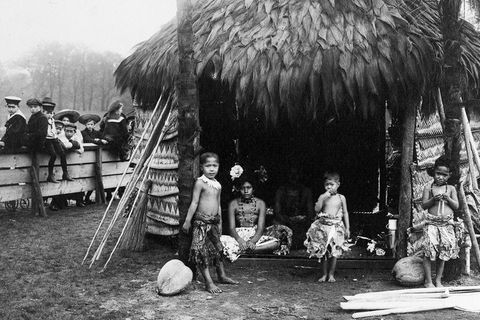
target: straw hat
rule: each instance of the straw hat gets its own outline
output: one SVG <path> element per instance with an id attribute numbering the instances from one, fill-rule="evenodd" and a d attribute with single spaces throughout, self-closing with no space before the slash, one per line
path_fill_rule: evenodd
<path id="1" fill-rule="evenodd" d="M 54 119 L 59 120 L 60 120 L 65 117 L 69 118 L 69 119 L 71 123 L 74 123 L 78 121 L 80 116 L 80 113 L 74 110 L 68 109 L 63 109 L 54 115 Z"/>
<path id="2" fill-rule="evenodd" d="M 101 117 L 95 114 L 83 114 L 85 115 L 81 115 L 78 120 L 81 124 L 86 125 L 86 123 L 92 120 L 96 123 L 98 123 L 101 119 Z"/>

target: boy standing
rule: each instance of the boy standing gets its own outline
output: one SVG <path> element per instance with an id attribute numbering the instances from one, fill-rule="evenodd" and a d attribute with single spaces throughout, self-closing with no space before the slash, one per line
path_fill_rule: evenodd
<path id="1" fill-rule="evenodd" d="M 48 153 L 50 155 L 50 159 L 48 165 L 48 174 L 47 181 L 54 183 L 60 183 L 55 179 L 53 170 L 57 154 L 60 156 L 61 165 L 63 173 L 62 180 L 73 181 L 73 179 L 69 176 L 67 166 L 65 153 L 60 142 L 57 137 L 55 125 L 55 122 L 53 118 L 53 110 L 56 104 L 49 97 L 45 97 L 42 101 L 43 112 L 47 120 L 47 133 L 45 141 L 45 149 Z"/>
<path id="2" fill-rule="evenodd" d="M 195 263 L 200 270 L 204 278 L 205 282 L 206 290 L 212 293 L 219 293 L 223 291 L 215 285 L 210 275 L 209 266 L 215 266 L 219 282 L 227 284 L 237 284 L 238 282 L 226 276 L 223 263 L 223 247 L 220 239 L 221 233 L 221 210 L 220 203 L 221 185 L 215 178 L 218 172 L 219 166 L 219 160 L 218 155 L 211 153 L 203 153 L 200 158 L 200 165 L 204 174 L 195 181 L 192 199 L 185 222 L 182 228 L 184 232 L 188 233 L 193 224 L 193 234 L 190 252 L 190 260 Z"/>
<path id="3" fill-rule="evenodd" d="M 413 226 L 416 229 L 423 228 L 424 236 L 423 248 L 424 254 L 425 288 L 435 287 L 432 280 L 431 263 L 437 259 L 436 266 L 436 273 L 435 286 L 442 287 L 441 279 L 443 274 L 445 261 L 458 258 L 459 249 L 454 228 L 455 223 L 453 219 L 454 214 L 454 210 L 458 209 L 459 205 L 456 189 L 453 185 L 449 185 L 448 182 L 451 173 L 449 160 L 445 156 L 441 156 L 435 161 L 433 174 L 434 180 L 432 184 L 425 186 L 423 194 L 422 204 L 422 208 L 429 210 L 426 214 L 425 220 Z"/>
<path id="4" fill-rule="evenodd" d="M 0 140 L 0 147 L 2 147 L 8 151 L 18 149 L 22 146 L 22 138 L 26 131 L 26 119 L 24 115 L 19 108 L 19 103 L 21 102 L 21 98 L 16 97 L 12 96 L 7 96 L 9 97 L 5 97 L 6 105 L 7 110 L 9 114 L 9 117 L 5 124 L 6 130 L 5 134 Z"/>
<path id="5" fill-rule="evenodd" d="M 28 121 L 27 128 L 27 132 L 25 136 L 25 144 L 31 151 L 35 153 L 41 151 L 44 147 L 46 136 L 47 136 L 48 122 L 47 118 L 43 115 L 42 110 L 42 104 L 37 98 L 31 98 L 26 103 L 30 109 L 31 115 Z"/>

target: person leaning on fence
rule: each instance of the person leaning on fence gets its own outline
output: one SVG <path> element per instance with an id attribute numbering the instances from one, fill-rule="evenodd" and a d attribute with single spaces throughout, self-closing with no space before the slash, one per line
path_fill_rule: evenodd
<path id="1" fill-rule="evenodd" d="M 19 103 L 21 102 L 21 98 L 16 97 L 12 96 L 7 96 L 9 97 L 5 97 L 6 104 L 6 108 L 9 114 L 8 119 L 5 124 L 6 130 L 4 136 L 0 140 L 0 148 L 2 148 L 6 151 L 13 151 L 19 149 L 22 145 L 22 139 L 26 131 L 26 119 L 24 115 L 19 108 Z"/>
<path id="2" fill-rule="evenodd" d="M 102 145 L 108 142 L 102 138 L 102 133 L 95 129 L 96 124 L 101 120 L 100 116 L 93 114 L 85 114 L 79 117 L 79 122 L 85 126 L 85 129 L 81 131 L 83 138 L 84 143 L 93 143 L 98 145 Z M 86 204 L 92 204 L 94 203 L 90 198 L 94 190 L 86 191 L 83 203 Z"/>
<path id="3" fill-rule="evenodd" d="M 102 138 L 107 141 L 107 146 L 115 153 L 119 156 L 122 161 L 127 160 L 128 154 L 128 137 L 129 135 L 127 125 L 126 118 L 123 114 L 123 104 L 119 101 L 114 101 L 110 106 L 108 111 L 105 115 L 101 122 L 100 126 L 103 136 Z"/>
<path id="4" fill-rule="evenodd" d="M 50 156 L 50 159 L 48 163 L 48 172 L 47 181 L 54 183 L 60 183 L 55 179 L 54 172 L 54 166 L 57 155 L 60 157 L 61 165 L 63 173 L 62 180 L 73 181 L 73 179 L 69 176 L 68 171 L 65 153 L 60 141 L 57 136 L 53 116 L 53 111 L 55 107 L 55 104 L 50 97 L 45 97 L 42 101 L 43 112 L 47 120 L 47 133 L 45 141 L 45 149 Z"/>
<path id="5" fill-rule="evenodd" d="M 101 120 L 100 116 L 93 114 L 85 114 L 79 117 L 79 122 L 85 126 L 85 129 L 81 131 L 84 143 L 94 143 L 100 145 L 106 144 L 108 142 L 102 138 L 102 133 L 95 129 L 96 124 Z"/>
<path id="6" fill-rule="evenodd" d="M 28 99 L 26 103 L 30 110 L 31 114 L 27 124 L 27 131 L 24 137 L 24 145 L 26 145 L 28 149 L 34 153 L 36 153 L 42 150 L 44 146 L 47 134 L 48 124 L 49 126 L 48 120 L 42 112 L 42 103 L 36 98 Z"/>
<path id="7" fill-rule="evenodd" d="M 54 115 L 54 119 L 62 121 L 65 127 L 61 134 L 58 135 L 58 137 L 66 147 L 69 150 L 74 150 L 81 155 L 84 151 L 83 144 L 83 138 L 81 133 L 77 130 L 75 125 L 75 132 L 72 137 L 67 139 L 65 136 L 65 131 L 69 126 L 69 124 L 73 124 L 77 122 L 80 116 L 80 115 L 77 111 L 68 109 L 63 109 Z M 71 145 L 75 141 L 75 148 Z"/>

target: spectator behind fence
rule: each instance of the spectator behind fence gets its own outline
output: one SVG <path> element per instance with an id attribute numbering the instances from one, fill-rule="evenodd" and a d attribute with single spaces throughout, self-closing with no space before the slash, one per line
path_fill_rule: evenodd
<path id="1" fill-rule="evenodd" d="M 83 138 L 81 133 L 75 129 L 75 133 L 72 138 L 69 139 L 65 138 L 65 132 L 63 131 L 58 137 L 66 147 L 70 150 L 76 150 L 74 151 L 80 154 L 84 152 L 83 143 Z M 54 119 L 62 121 L 65 126 L 64 130 L 68 128 L 69 124 L 74 124 L 79 120 L 80 115 L 77 111 L 69 109 L 63 109 L 54 115 Z M 69 144 L 75 142 L 78 147 L 73 148 Z"/>
<path id="2" fill-rule="evenodd" d="M 50 155 L 50 159 L 48 165 L 48 174 L 47 181 L 54 183 L 60 183 L 55 179 L 54 172 L 54 165 L 57 155 L 60 157 L 61 165 L 63 173 L 62 180 L 73 181 L 73 179 L 69 176 L 68 171 L 65 153 L 60 141 L 57 136 L 53 117 L 54 109 L 56 104 L 49 97 L 45 97 L 42 101 L 43 112 L 47 120 L 47 133 L 45 141 L 45 148 L 49 155 Z"/>
<path id="3" fill-rule="evenodd" d="M 8 110 L 9 115 L 8 119 L 5 124 L 6 130 L 5 134 L 0 140 L 0 148 L 2 148 L 8 152 L 13 151 L 19 149 L 22 145 L 22 139 L 25 134 L 26 130 L 26 119 L 24 115 L 19 108 L 19 103 L 21 102 L 21 98 L 16 97 L 12 96 L 7 96 L 9 97 L 5 97 L 7 112 Z"/>
<path id="4" fill-rule="evenodd" d="M 42 112 L 42 104 L 37 98 L 31 98 L 26 103 L 30 109 L 31 115 L 28 121 L 26 134 L 24 137 L 24 143 L 34 154 L 42 150 L 44 146 L 47 134 L 48 124 L 49 126 L 48 120 Z"/>
<path id="5" fill-rule="evenodd" d="M 103 139 L 107 141 L 107 144 L 112 151 L 119 156 L 122 161 L 127 160 L 128 154 L 128 132 L 126 118 L 122 113 L 123 109 L 123 104 L 119 101 L 114 101 L 110 106 L 108 111 L 102 120 L 100 126 L 103 135 Z"/>

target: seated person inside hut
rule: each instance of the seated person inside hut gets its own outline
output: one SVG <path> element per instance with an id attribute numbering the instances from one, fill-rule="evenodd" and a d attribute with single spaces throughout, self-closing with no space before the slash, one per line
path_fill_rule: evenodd
<path id="1" fill-rule="evenodd" d="M 311 190 L 305 186 L 300 181 L 300 173 L 298 169 L 294 167 L 289 169 L 288 177 L 288 181 L 277 190 L 275 197 L 275 211 L 274 224 L 278 224 L 285 225 L 291 229 L 293 233 L 292 245 L 292 249 L 303 249 L 303 243 L 306 238 L 306 233 L 313 219 L 314 214 L 312 196 Z"/>
<path id="2" fill-rule="evenodd" d="M 6 130 L 4 135 L 0 140 L 0 149 L 3 149 L 8 152 L 13 151 L 19 149 L 22 145 L 22 139 L 25 134 L 27 126 L 26 119 L 24 115 L 19 108 L 19 103 L 21 102 L 21 98 L 16 97 L 12 96 L 7 96 L 9 97 L 5 97 L 6 107 L 7 111 L 9 115 L 7 120 L 5 124 Z"/>
<path id="3" fill-rule="evenodd" d="M 80 115 L 77 111 L 68 109 L 64 109 L 55 114 L 54 119 L 62 121 L 66 129 L 69 124 L 73 124 L 77 122 L 80 116 Z M 68 140 L 71 144 L 72 141 L 76 141 L 79 147 L 77 148 L 67 147 L 67 149 L 75 150 L 76 152 L 80 154 L 84 152 L 83 143 L 83 138 L 81 133 L 75 130 L 75 134 L 71 138 L 67 139 L 65 137 L 65 133 L 63 129 L 57 137 L 64 143 Z"/>
<path id="4" fill-rule="evenodd" d="M 256 178 L 244 174 L 236 180 L 236 189 L 240 191 L 240 196 L 232 200 L 229 205 L 228 212 L 228 223 L 230 236 L 222 234 L 221 239 L 226 257 L 232 262 L 238 259 L 241 254 L 247 252 L 284 254 L 288 254 L 291 243 L 291 230 L 285 226 L 278 225 L 265 228 L 265 218 L 266 206 L 264 201 L 254 196 Z"/>

